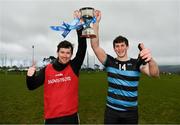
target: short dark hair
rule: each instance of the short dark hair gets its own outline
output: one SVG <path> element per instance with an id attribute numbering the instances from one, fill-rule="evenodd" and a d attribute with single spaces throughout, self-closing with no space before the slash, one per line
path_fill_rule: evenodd
<path id="1" fill-rule="evenodd" d="M 73 55 L 73 47 L 72 43 L 66 40 L 62 41 L 57 45 L 57 52 L 59 52 L 60 48 L 71 48 L 71 52 Z"/>
<path id="2" fill-rule="evenodd" d="M 115 47 L 115 43 L 123 43 L 123 42 L 127 45 L 125 46 L 129 46 L 128 39 L 122 36 L 120 36 L 116 37 L 113 41 L 113 47 Z"/>

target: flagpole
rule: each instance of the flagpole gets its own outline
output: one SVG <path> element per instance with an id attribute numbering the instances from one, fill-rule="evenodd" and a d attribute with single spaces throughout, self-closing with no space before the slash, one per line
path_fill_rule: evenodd
<path id="1" fill-rule="evenodd" d="M 33 65 L 35 60 L 34 59 L 34 45 L 32 45 L 32 63 Z"/>

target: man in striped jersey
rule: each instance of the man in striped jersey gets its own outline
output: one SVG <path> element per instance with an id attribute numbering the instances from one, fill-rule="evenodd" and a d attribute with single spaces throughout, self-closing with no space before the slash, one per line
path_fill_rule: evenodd
<path id="1" fill-rule="evenodd" d="M 97 37 L 91 39 L 91 44 L 92 48 L 100 62 L 105 66 L 107 73 L 108 86 L 107 99 L 104 122 L 106 124 L 138 124 L 138 103 L 137 99 L 138 95 L 138 86 L 140 74 L 141 72 L 149 76 L 156 77 L 160 76 L 159 75 L 159 69 L 156 63 L 152 57 L 151 54 L 150 50 L 144 47 L 143 43 L 140 44 L 141 50 L 139 54 L 139 59 L 137 59 L 129 58 L 127 52 L 129 46 L 127 38 L 120 36 L 116 37 L 113 42 L 113 47 L 117 57 L 115 58 L 105 53 L 105 52 L 99 45 L 99 24 L 101 17 L 101 12 L 97 10 L 96 9 L 95 14 L 97 21 L 93 24 L 93 28 L 95 32 Z"/>

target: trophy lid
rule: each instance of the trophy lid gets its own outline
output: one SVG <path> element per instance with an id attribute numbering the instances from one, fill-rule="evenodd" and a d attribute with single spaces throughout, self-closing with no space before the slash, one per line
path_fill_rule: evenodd
<path id="1" fill-rule="evenodd" d="M 91 9 L 89 10 L 94 10 L 94 8 L 90 7 L 84 7 L 80 9 L 80 11 L 82 10 Z"/>

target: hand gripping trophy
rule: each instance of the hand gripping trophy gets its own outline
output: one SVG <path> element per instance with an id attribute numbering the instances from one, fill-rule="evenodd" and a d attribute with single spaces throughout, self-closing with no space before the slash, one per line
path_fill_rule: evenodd
<path id="1" fill-rule="evenodd" d="M 80 9 L 79 8 L 80 15 L 80 19 L 75 18 L 71 23 L 67 23 L 63 22 L 64 23 L 60 26 L 50 26 L 51 29 L 57 31 L 63 31 L 62 36 L 65 38 L 71 30 L 76 29 L 80 29 L 78 28 L 84 27 L 84 29 L 83 29 L 81 37 L 91 38 L 95 38 L 96 36 L 94 31 L 90 25 L 91 23 L 95 23 L 96 22 L 96 18 L 94 16 L 94 10 L 95 12 L 94 8 L 88 7 L 84 7 Z M 81 19 L 82 21 L 82 22 L 80 21 Z"/>

